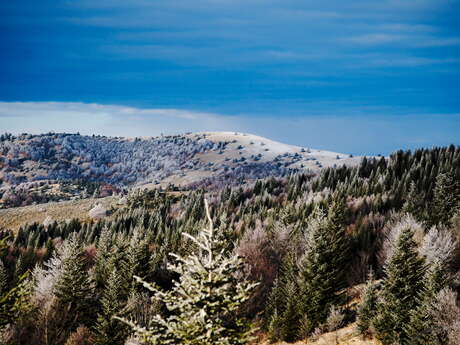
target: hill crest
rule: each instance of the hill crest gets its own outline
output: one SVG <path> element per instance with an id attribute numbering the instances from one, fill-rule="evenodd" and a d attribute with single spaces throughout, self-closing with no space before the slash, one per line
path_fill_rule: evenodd
<path id="1" fill-rule="evenodd" d="M 96 136 L 84 136 L 79 134 L 51 133 L 38 135 L 24 134 L 16 136 L 5 134 L 0 137 L 0 196 L 2 207 L 12 207 L 54 201 L 84 198 L 92 195 L 105 196 L 130 188 L 152 188 L 165 187 L 171 184 L 183 188 L 209 187 L 218 184 L 234 184 L 271 176 L 279 177 L 298 172 L 309 172 L 314 173 L 325 167 L 359 164 L 360 157 L 352 157 L 345 154 L 300 147 L 277 142 L 257 135 L 235 132 L 200 132 L 180 135 L 140 138 L 131 138 Z"/>

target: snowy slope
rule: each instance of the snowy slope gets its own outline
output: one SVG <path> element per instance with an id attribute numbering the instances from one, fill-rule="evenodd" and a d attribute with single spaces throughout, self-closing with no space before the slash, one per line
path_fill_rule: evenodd
<path id="1" fill-rule="evenodd" d="M 278 157 L 284 162 L 288 162 L 290 167 L 299 167 L 303 164 L 305 169 L 319 170 L 322 167 L 328 167 L 336 165 L 353 165 L 360 162 L 361 157 L 351 157 L 347 154 L 296 146 L 282 143 L 252 134 L 233 132 L 204 132 L 189 135 L 195 138 L 199 136 L 203 136 L 208 140 L 215 142 L 229 142 L 227 149 L 220 158 L 211 152 L 207 151 L 200 154 L 201 159 L 216 162 L 221 161 L 228 157 L 233 158 L 242 155 L 249 158 L 253 155 L 262 155 L 259 162 L 267 162 L 272 161 Z M 292 159 L 297 154 L 297 159 Z"/>
<path id="2" fill-rule="evenodd" d="M 213 168 L 206 170 L 193 170 L 183 169 L 179 174 L 175 174 L 165 179 L 162 184 L 173 183 L 177 185 L 184 185 L 198 181 L 202 179 L 224 173 L 225 170 L 232 169 L 243 164 L 252 164 L 263 163 L 275 165 L 276 164 L 288 169 L 297 169 L 303 171 L 318 171 L 323 168 L 328 167 L 347 165 L 355 165 L 359 163 L 362 157 L 352 157 L 346 154 L 328 151 L 314 149 L 285 144 L 252 134 L 233 132 L 200 132 L 185 135 L 194 141 L 206 140 L 218 144 L 226 143 L 225 148 L 218 150 L 209 150 L 198 153 L 193 158 Z"/>

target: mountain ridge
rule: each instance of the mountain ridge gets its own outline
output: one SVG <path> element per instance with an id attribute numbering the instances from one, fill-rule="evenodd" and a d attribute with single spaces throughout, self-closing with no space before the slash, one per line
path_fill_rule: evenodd
<path id="1" fill-rule="evenodd" d="M 0 136 L 0 206 L 4 208 L 54 201 L 84 198 L 92 195 L 101 196 L 111 195 L 132 188 L 165 188 L 172 185 L 181 188 L 211 187 L 218 184 L 236 184 L 270 176 L 279 177 L 300 172 L 309 172 L 313 174 L 325 167 L 358 164 L 361 158 L 334 152 L 301 147 L 282 143 L 252 134 L 236 132 L 198 132 L 178 135 L 136 138 L 93 136 L 66 133 L 24 134 L 16 136 L 5 134 Z"/>

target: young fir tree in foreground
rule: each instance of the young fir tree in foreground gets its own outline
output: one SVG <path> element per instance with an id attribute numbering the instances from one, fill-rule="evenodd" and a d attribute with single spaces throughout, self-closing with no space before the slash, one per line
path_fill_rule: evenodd
<path id="1" fill-rule="evenodd" d="M 247 321 L 238 316 L 238 310 L 243 303 L 248 300 L 251 291 L 257 284 L 238 281 L 236 274 L 242 263 L 240 258 L 236 256 L 229 257 L 224 254 L 223 243 L 215 235 L 207 203 L 205 203 L 206 214 L 209 222 L 209 228 L 202 230 L 196 238 L 184 233 L 198 247 L 199 252 L 185 258 L 172 254 L 177 264 L 169 264 L 169 269 L 179 274 L 180 278 L 174 284 L 171 290 L 165 292 L 138 277 L 135 278 L 154 294 L 153 298 L 163 302 L 167 310 L 166 316 L 160 315 L 155 315 L 149 328 L 140 327 L 133 321 L 122 318 L 116 318 L 131 326 L 136 335 L 148 344 L 214 345 L 215 344 L 230 345 L 246 344 L 251 338 L 251 330 Z"/>
<path id="2" fill-rule="evenodd" d="M 378 306 L 377 313 L 374 323 L 377 335 L 384 345 L 397 344 L 408 344 L 408 337 L 406 326 L 409 322 L 411 313 L 419 304 L 418 297 L 423 288 L 424 264 L 423 259 L 419 257 L 416 244 L 413 238 L 413 232 L 410 226 L 408 225 L 402 228 L 394 246 L 394 250 L 385 268 L 386 277 L 383 284 L 382 301 Z"/>

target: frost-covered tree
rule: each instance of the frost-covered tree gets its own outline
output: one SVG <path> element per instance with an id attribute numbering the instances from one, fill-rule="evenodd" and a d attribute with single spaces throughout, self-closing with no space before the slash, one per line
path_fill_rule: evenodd
<path id="1" fill-rule="evenodd" d="M 424 237 L 419 252 L 424 257 L 427 264 L 427 269 L 423 283 L 423 288 L 419 295 L 419 304 L 417 308 L 411 311 L 410 321 L 406 326 L 409 344 L 413 345 L 436 344 L 441 345 L 447 343 L 447 334 L 440 326 L 434 311 L 436 307 L 436 299 L 440 291 L 448 286 L 451 280 L 451 272 L 449 272 L 449 267 L 456 249 L 456 244 L 450 232 L 446 229 L 439 230 L 433 226 Z"/>
<path id="2" fill-rule="evenodd" d="M 446 270 L 452 262 L 457 246 L 456 241 L 452 233 L 449 229 L 434 227 L 432 227 L 425 235 L 420 246 L 419 251 L 420 255 L 424 257 L 429 265 L 437 263 L 441 264 L 442 269 Z"/>
<path id="3" fill-rule="evenodd" d="M 405 331 L 407 334 L 407 342 L 411 345 L 423 345 L 427 344 L 434 345 L 440 345 L 444 344 L 443 337 L 441 330 L 436 324 L 435 318 L 433 314 L 433 303 L 438 293 L 445 285 L 446 280 L 444 274 L 446 273 L 441 269 L 441 264 L 437 261 L 428 271 L 424 283 L 423 289 L 419 294 L 418 306 L 414 309 L 410 311 L 410 320 L 405 326 Z"/>
<path id="4" fill-rule="evenodd" d="M 242 263 L 240 257 L 226 255 L 222 241 L 214 233 L 213 223 L 206 203 L 206 213 L 209 223 L 209 228 L 201 231 L 197 237 L 184 233 L 198 248 L 198 252 L 185 258 L 172 254 L 177 263 L 169 265 L 169 269 L 179 274 L 179 280 L 174 282 L 172 289 L 166 292 L 161 290 L 153 284 L 148 283 L 137 277 L 135 278 L 154 294 L 154 298 L 163 302 L 168 312 L 165 316 L 158 314 L 153 317 L 150 327 L 146 328 L 139 326 L 134 322 L 123 318 L 117 318 L 130 325 L 139 337 L 149 344 L 188 344 L 192 345 L 237 344 L 246 344 L 250 339 L 251 330 L 247 321 L 238 316 L 238 311 L 242 304 L 248 300 L 251 290 L 257 285 L 252 283 L 238 281 L 236 274 Z"/>
<path id="5" fill-rule="evenodd" d="M 450 220 L 458 209 L 460 205 L 460 184 L 453 174 L 449 172 L 441 173 L 437 176 L 434 191 L 434 210 L 433 223 L 436 224 L 448 225 Z"/>
<path id="6" fill-rule="evenodd" d="M 338 334 L 337 330 L 343 325 L 345 319 L 345 315 L 344 311 L 339 308 L 335 307 L 337 306 L 332 306 L 330 310 L 327 318 L 325 324 L 325 329 L 329 332 L 334 332 L 334 340 L 335 344 L 339 344 L 338 339 Z"/>
<path id="7" fill-rule="evenodd" d="M 439 291 L 432 303 L 432 315 L 433 315 L 436 327 L 441 331 L 442 338 L 446 345 L 459 345 L 460 323 L 460 307 L 458 303 L 457 293 L 447 287 Z"/>

